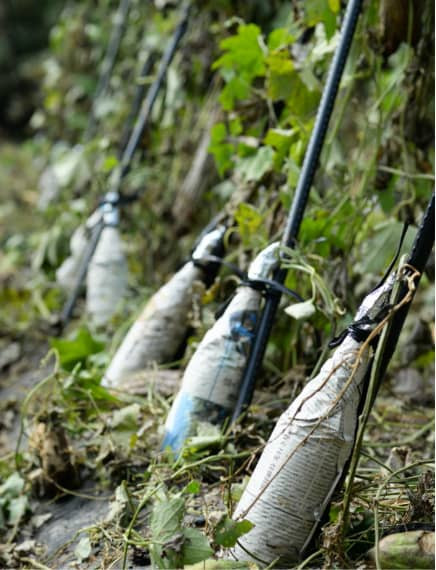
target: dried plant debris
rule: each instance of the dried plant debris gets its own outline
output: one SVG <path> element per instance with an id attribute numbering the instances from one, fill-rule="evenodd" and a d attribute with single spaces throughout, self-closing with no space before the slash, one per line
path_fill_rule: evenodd
<path id="1" fill-rule="evenodd" d="M 39 417 L 28 436 L 29 452 L 34 455 L 39 467 L 30 473 L 29 477 L 36 494 L 40 496 L 52 495 L 63 489 L 74 489 L 80 485 L 79 475 L 72 450 L 68 440 L 66 432 L 60 416 L 56 411 L 52 411 L 48 417 Z"/>

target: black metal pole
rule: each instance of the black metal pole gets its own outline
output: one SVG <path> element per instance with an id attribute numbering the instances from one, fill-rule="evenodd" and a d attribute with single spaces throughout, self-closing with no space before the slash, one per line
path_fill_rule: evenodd
<path id="1" fill-rule="evenodd" d="M 77 273 L 77 277 L 72 290 L 65 304 L 61 313 L 60 320 L 61 326 L 65 327 L 68 323 L 71 317 L 84 280 L 86 276 L 89 264 L 94 254 L 104 227 L 103 216 L 92 229 L 91 236 L 86 248 Z"/>
<path id="2" fill-rule="evenodd" d="M 158 69 L 156 79 L 151 86 L 143 103 L 138 117 L 122 157 L 121 165 L 120 180 L 126 175 L 130 167 L 131 161 L 140 141 L 143 132 L 150 118 L 152 110 L 158 94 L 166 75 L 167 70 L 173 58 L 179 43 L 186 31 L 188 23 L 190 8 L 190 4 L 185 4 L 182 10 L 182 16 L 173 36 L 164 53 Z"/>
<path id="3" fill-rule="evenodd" d="M 344 17 L 339 43 L 331 64 L 306 153 L 282 240 L 283 246 L 294 247 L 318 164 L 320 156 L 342 75 L 349 51 L 363 0 L 349 0 Z M 259 322 L 255 338 L 242 381 L 239 395 L 232 421 L 236 420 L 244 409 L 251 402 L 257 372 L 261 365 L 268 340 L 281 296 L 278 292 L 274 295 L 267 297 Z M 275 272 L 274 281 L 283 284 L 287 274 L 287 270 L 279 269 Z"/>
<path id="4" fill-rule="evenodd" d="M 144 97 L 146 87 L 144 80 L 150 73 L 154 65 L 156 58 L 156 52 L 151 52 L 148 56 L 141 70 L 138 80 L 138 84 L 135 93 L 133 102 L 128 116 L 126 119 L 119 147 L 118 156 L 121 160 L 122 157 L 130 137 L 132 128 L 141 106 L 142 101 Z"/>
<path id="5" fill-rule="evenodd" d="M 121 0 L 115 18 L 115 22 L 102 65 L 100 76 L 96 89 L 93 102 L 89 121 L 84 138 L 87 142 L 94 135 L 97 122 L 95 112 L 96 105 L 99 99 L 107 90 L 112 72 L 118 53 L 123 34 L 126 26 L 127 18 L 130 7 L 131 0 Z"/>
<path id="6" fill-rule="evenodd" d="M 416 287 L 424 270 L 434 244 L 435 232 L 435 195 L 433 193 L 423 217 L 423 219 L 413 244 L 412 250 L 406 262 L 418 271 L 420 275 L 415 281 Z M 411 303 L 407 303 L 396 312 L 392 319 L 385 343 L 385 348 L 381 358 L 380 367 L 378 376 L 380 380 L 384 377 L 386 370 L 394 352 L 405 320 L 407 316 Z M 407 284 L 403 284 L 400 289 L 398 303 L 402 300 L 408 292 Z"/>
<path id="7" fill-rule="evenodd" d="M 187 28 L 190 9 L 190 4 L 186 3 L 182 10 L 182 15 L 170 42 L 163 55 L 155 80 L 148 91 L 133 129 L 123 152 L 120 165 L 114 173 L 114 178 L 109 193 L 105 195 L 111 194 L 111 202 L 117 202 L 122 181 L 129 170 L 132 159 L 144 130 L 149 120 L 153 107 L 169 66 L 180 42 Z M 73 289 L 66 302 L 61 314 L 61 322 L 64 327 L 69 322 L 83 282 L 86 276 L 88 266 L 97 247 L 104 225 L 103 220 L 94 229 L 81 263 Z M 141 75 L 151 67 L 151 60 L 145 64 Z M 135 97 L 132 106 L 138 107 L 138 97 Z"/>

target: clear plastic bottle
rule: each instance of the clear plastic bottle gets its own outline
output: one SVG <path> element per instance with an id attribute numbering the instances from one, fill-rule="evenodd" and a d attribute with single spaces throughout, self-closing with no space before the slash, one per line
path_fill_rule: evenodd
<path id="1" fill-rule="evenodd" d="M 117 310 L 127 290 L 127 264 L 122 242 L 118 229 L 118 209 L 112 204 L 108 202 L 102 205 L 102 214 L 105 225 L 103 229 L 97 246 L 88 268 L 86 284 L 86 309 L 89 316 L 95 325 L 100 326 L 105 325 Z"/>
<path id="2" fill-rule="evenodd" d="M 84 224 L 82 224 L 76 228 L 70 240 L 70 254 L 56 270 L 56 281 L 61 287 L 67 291 L 70 291 L 74 288 L 76 276 L 80 266 L 82 258 L 86 249 L 88 241 L 86 234 L 86 228 Z"/>

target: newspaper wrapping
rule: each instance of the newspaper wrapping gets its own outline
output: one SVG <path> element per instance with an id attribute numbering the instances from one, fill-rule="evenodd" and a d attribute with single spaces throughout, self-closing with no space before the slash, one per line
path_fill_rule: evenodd
<path id="1" fill-rule="evenodd" d="M 88 268 L 86 283 L 86 311 L 95 325 L 100 326 L 106 324 L 116 311 L 127 290 L 127 264 L 120 236 L 116 225 L 106 225 L 103 229 L 97 246 Z"/>
<path id="2" fill-rule="evenodd" d="M 74 287 L 75 281 L 80 264 L 88 242 L 85 225 L 82 224 L 76 228 L 70 240 L 70 249 L 71 255 L 65 259 L 61 265 L 56 271 L 56 281 L 61 287 L 67 291 L 70 291 Z"/>
<path id="3" fill-rule="evenodd" d="M 177 353 L 187 333 L 189 318 L 189 313 L 192 308 L 192 288 L 194 281 L 204 278 L 203 269 L 195 263 L 203 261 L 207 263 L 207 255 L 211 254 L 222 240 L 225 228 L 220 226 L 204 236 L 192 254 L 192 260 L 186 263 L 167 283 L 154 294 L 130 329 L 117 351 L 108 368 L 102 381 L 103 386 L 117 388 L 132 375 L 142 370 L 152 362 L 161 363 L 170 361 Z"/>
<path id="4" fill-rule="evenodd" d="M 269 439 L 236 509 L 234 519 L 246 518 L 256 526 L 242 537 L 229 556 L 237 560 L 250 560 L 267 565 L 278 559 L 280 565 L 290 565 L 297 561 L 302 550 L 307 544 L 313 530 L 321 518 L 353 448 L 362 383 L 372 358 L 372 349 L 348 334 L 315 378 L 307 384 L 301 393 L 281 416 Z M 385 303 L 392 286 L 392 278 L 385 285 L 366 297 L 356 316 L 356 320 L 377 310 Z"/>
<path id="5" fill-rule="evenodd" d="M 249 355 L 262 299 L 261 292 L 247 286 L 241 286 L 225 311 L 203 338 L 185 370 L 181 388 L 173 404 L 166 422 L 163 448 L 168 446 L 177 453 L 180 452 L 186 438 L 195 434 L 198 423 L 207 422 L 219 425 L 231 414 L 237 398 L 243 371 Z M 274 243 L 262 251 L 255 259 L 249 269 L 248 276 L 251 280 L 268 277 L 278 263 L 278 243 Z"/>

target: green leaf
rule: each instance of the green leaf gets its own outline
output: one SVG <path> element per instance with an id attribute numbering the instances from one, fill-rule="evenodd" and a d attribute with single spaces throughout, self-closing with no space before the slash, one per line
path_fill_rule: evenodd
<path id="1" fill-rule="evenodd" d="M 310 300 L 300 303 L 296 303 L 285 308 L 286 314 L 297 320 L 304 320 L 310 318 L 316 311 L 315 307 L 312 300 Z"/>
<path id="2" fill-rule="evenodd" d="M 252 205 L 244 203 L 238 204 L 235 214 L 235 220 L 244 245 L 249 246 L 251 243 L 251 238 L 258 234 L 263 225 L 263 217 Z"/>
<path id="3" fill-rule="evenodd" d="M 251 81 L 253 78 L 264 75 L 265 71 L 264 58 L 264 54 L 261 48 L 259 39 L 261 35 L 261 31 L 259 27 L 253 24 L 239 25 L 237 34 L 225 39 L 220 42 L 220 48 L 225 52 L 219 59 L 215 61 L 212 67 L 214 69 L 230 69 L 242 74 L 247 81 Z"/>
<path id="4" fill-rule="evenodd" d="M 288 53 L 284 51 L 280 51 L 269 55 L 267 59 L 268 71 L 269 71 L 268 76 L 267 88 L 269 97 L 273 100 L 286 100 L 292 97 L 292 91 L 294 90 L 295 82 L 298 81 L 298 74 Z"/>
<path id="5" fill-rule="evenodd" d="M 260 180 L 264 175 L 267 172 L 272 168 L 275 154 L 273 149 L 268 146 L 263 146 L 253 155 L 246 158 L 240 159 L 237 170 L 246 182 Z"/>
<path id="6" fill-rule="evenodd" d="M 291 35 L 287 29 L 283 28 L 277 28 L 270 33 L 268 37 L 268 47 L 270 51 L 271 51 L 283 48 L 292 44 L 295 40 L 294 36 Z"/>
<path id="7" fill-rule="evenodd" d="M 219 175 L 221 176 L 228 170 L 233 167 L 233 155 L 235 150 L 234 145 L 226 142 L 227 133 L 227 129 L 224 123 L 216 123 L 211 130 L 211 143 L 209 147 L 209 151 L 214 157 Z"/>
<path id="8" fill-rule="evenodd" d="M 397 177 L 392 177 L 388 184 L 387 188 L 386 188 L 379 192 L 378 197 L 379 202 L 383 210 L 388 215 L 397 204 L 395 192 L 396 194 Z"/>
<path id="9" fill-rule="evenodd" d="M 220 434 L 215 435 L 204 436 L 194 436 L 187 438 L 184 448 L 183 452 L 183 456 L 186 458 L 198 452 L 208 448 L 215 447 L 219 447 L 225 441 L 225 437 Z"/>
<path id="10" fill-rule="evenodd" d="M 242 76 L 236 76 L 229 80 L 222 90 L 220 94 L 219 99 L 223 109 L 228 111 L 233 109 L 237 100 L 243 100 L 249 97 L 250 91 L 250 83 Z"/>
<path id="11" fill-rule="evenodd" d="M 435 350 L 431 350 L 421 355 L 413 362 L 414 366 L 423 370 L 425 370 L 431 367 L 434 362 L 435 358 Z"/>
<path id="12" fill-rule="evenodd" d="M 198 452 L 211 447 L 222 447 L 225 441 L 225 437 L 218 426 L 205 422 L 199 422 L 197 426 L 196 435 L 187 438 L 182 455 L 186 458 L 194 455 Z"/>
<path id="13" fill-rule="evenodd" d="M 364 274 L 379 274 L 383 273 L 389 264 L 397 249 L 403 228 L 403 224 L 395 220 L 391 219 L 373 228 L 375 232 L 373 236 L 366 239 L 363 248 L 363 254 L 358 266 L 358 270 Z M 403 243 L 402 251 L 410 251 L 416 234 L 416 228 L 409 227 Z"/>
<path id="14" fill-rule="evenodd" d="M 114 428 L 124 430 L 137 430 L 138 426 L 138 422 L 140 411 L 140 407 L 138 403 L 134 403 L 130 405 L 115 411 L 114 412 L 112 417 L 111 426 Z"/>
<path id="15" fill-rule="evenodd" d="M 210 557 L 214 553 L 207 539 L 199 530 L 192 528 L 184 528 L 183 532 L 185 539 L 183 547 L 183 564 L 194 564 L 202 561 Z"/>
<path id="16" fill-rule="evenodd" d="M 162 542 L 168 541 L 170 539 L 180 530 L 180 526 L 184 510 L 184 499 L 178 497 L 174 497 L 165 502 L 159 502 L 154 505 L 150 525 L 153 539 Z"/>
<path id="17" fill-rule="evenodd" d="M 298 131 L 295 129 L 281 129 L 278 128 L 274 129 L 269 129 L 265 137 L 264 142 L 269 145 L 273 147 L 277 150 L 286 152 L 289 148 L 292 141 L 295 137 Z"/>
<path id="18" fill-rule="evenodd" d="M 9 514 L 8 519 L 8 523 L 11 525 L 15 525 L 21 520 L 25 513 L 28 507 L 28 501 L 27 496 L 23 495 L 10 500 L 8 507 Z"/>
<path id="19" fill-rule="evenodd" d="M 337 522 L 341 513 L 342 512 L 340 508 L 337 504 L 333 503 L 330 508 L 329 513 L 329 521 L 333 523 Z"/>
<path id="20" fill-rule="evenodd" d="M 116 156 L 111 155 L 111 156 L 106 157 L 103 163 L 102 170 L 107 173 L 111 171 L 117 166 L 119 161 L 118 160 Z"/>
<path id="21" fill-rule="evenodd" d="M 302 120 L 308 123 L 313 119 L 319 102 L 320 96 L 320 90 L 310 89 L 303 80 L 304 73 L 300 74 L 294 73 L 287 78 L 286 84 L 282 81 L 275 87 L 278 89 L 286 89 L 287 96 L 286 103 L 285 116 L 289 117 L 288 121 L 293 124 L 301 125 Z M 311 128 L 311 124 L 304 124 L 304 128 L 306 133 L 306 139 Z M 299 133 L 304 133 L 302 128 Z M 292 121 L 295 116 L 296 120 Z"/>
<path id="22" fill-rule="evenodd" d="M 226 126 L 225 124 L 221 122 L 222 123 L 216 123 L 211 129 L 211 142 L 212 144 L 216 144 L 220 143 L 225 139 L 227 135 L 227 131 Z"/>
<path id="23" fill-rule="evenodd" d="M 245 99 L 249 96 L 252 81 L 257 77 L 263 76 L 265 72 L 264 54 L 261 45 L 261 32 L 257 25 L 251 24 L 247 25 L 239 25 L 237 34 L 221 41 L 220 46 L 224 53 L 219 59 L 214 62 L 213 69 L 220 69 L 222 75 L 226 83 L 222 90 L 219 98 L 222 105 L 225 110 L 232 110 L 236 101 Z"/>
<path id="24" fill-rule="evenodd" d="M 90 556 L 92 550 L 90 540 L 88 536 L 84 536 L 78 543 L 75 549 L 74 548 L 74 553 L 79 563 L 81 563 L 85 560 Z"/>
<path id="25" fill-rule="evenodd" d="M 100 385 L 99 386 L 99 381 L 94 378 L 93 381 L 89 381 L 85 382 L 80 381 L 81 387 L 86 389 L 90 391 L 94 399 L 100 402 L 115 403 L 119 403 L 119 399 L 108 391 L 107 389 Z"/>
<path id="26" fill-rule="evenodd" d="M 20 495 L 24 488 L 25 481 L 19 474 L 18 472 L 14 472 L 8 478 L 0 487 L 0 496 L 5 496 L 3 497 L 9 498 L 16 497 Z"/>
<path id="27" fill-rule="evenodd" d="M 90 355 L 100 352 L 104 349 L 104 343 L 95 340 L 87 328 L 84 327 L 79 330 L 74 339 L 68 340 L 50 338 L 50 345 L 58 351 L 60 364 L 66 370 L 71 371 L 79 363 L 84 364 Z"/>
<path id="28" fill-rule="evenodd" d="M 238 117 L 234 117 L 229 123 L 229 129 L 232 136 L 236 136 L 240 135 L 243 131 L 243 126 L 240 118 Z"/>
<path id="29" fill-rule="evenodd" d="M 150 556 L 153 564 L 160 568 L 169 568 L 180 567 L 182 559 L 182 552 L 184 540 L 184 536 L 182 532 L 181 523 L 183 516 L 185 503 L 183 498 L 178 497 L 174 497 L 165 502 L 161 501 L 155 503 L 153 509 L 150 523 L 152 543 L 150 547 Z"/>
<path id="30" fill-rule="evenodd" d="M 292 157 L 288 157 L 285 162 L 284 169 L 287 175 L 287 183 L 290 188 L 296 188 L 300 174 L 300 167 L 297 163 Z"/>
<path id="31" fill-rule="evenodd" d="M 274 165 L 276 169 L 280 168 L 286 156 L 289 152 L 291 145 L 295 140 L 298 135 L 299 130 L 295 128 L 287 130 L 278 128 L 276 129 L 269 129 L 264 139 L 264 143 L 273 147 L 276 151 L 274 162 Z"/>
<path id="32" fill-rule="evenodd" d="M 339 12 L 340 8 L 340 0 L 328 0 L 328 5 L 332 12 L 337 13 Z"/>
<path id="33" fill-rule="evenodd" d="M 306 15 L 306 24 L 312 27 L 321 21 L 324 25 L 327 37 L 329 39 L 334 35 L 336 28 L 336 15 L 339 9 L 338 5 L 340 1 L 336 0 L 305 0 L 304 7 Z"/>
<path id="34" fill-rule="evenodd" d="M 195 480 L 192 480 L 185 488 L 183 491 L 184 493 L 195 494 L 199 493 L 201 489 L 201 485 L 199 481 Z"/>
<path id="35" fill-rule="evenodd" d="M 215 543 L 221 546 L 228 548 L 234 546 L 239 538 L 250 531 L 254 526 L 249 520 L 235 521 L 227 516 L 225 516 L 218 524 L 215 530 L 214 539 Z"/>
<path id="36" fill-rule="evenodd" d="M 381 73 L 380 80 L 382 92 L 382 96 L 380 101 L 381 107 L 387 113 L 392 112 L 399 108 L 407 100 L 406 91 L 399 88 L 403 81 L 413 54 L 413 49 L 404 43 L 402 43 L 395 53 L 390 56 L 388 62 L 388 68 Z"/>

